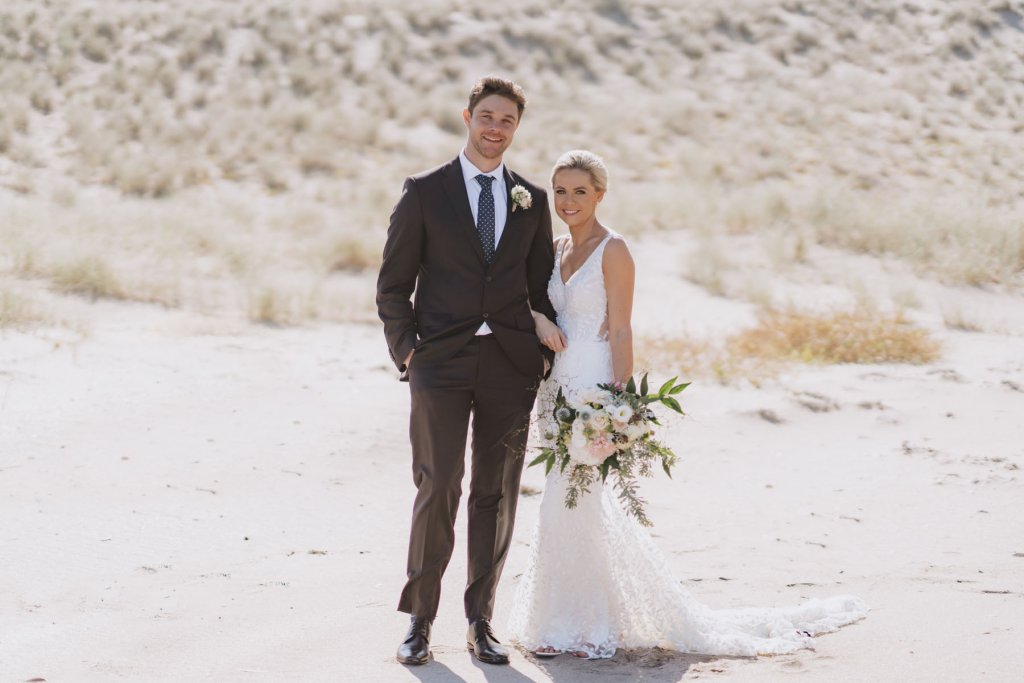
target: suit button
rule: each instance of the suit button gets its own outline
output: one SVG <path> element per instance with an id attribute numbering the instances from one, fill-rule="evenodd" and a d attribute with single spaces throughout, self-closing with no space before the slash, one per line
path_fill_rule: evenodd
<path id="1" fill-rule="evenodd" d="M 489 275 L 485 277 L 485 281 L 488 282 L 492 282 L 494 277 Z"/>
<path id="2" fill-rule="evenodd" d="M 485 313 L 482 314 L 482 317 L 485 319 L 489 318 L 489 314 L 485 312 Z"/>

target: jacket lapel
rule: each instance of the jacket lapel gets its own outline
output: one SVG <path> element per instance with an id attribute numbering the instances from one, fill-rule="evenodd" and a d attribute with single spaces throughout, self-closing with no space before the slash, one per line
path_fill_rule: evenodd
<path id="1" fill-rule="evenodd" d="M 456 215 L 456 222 L 460 227 L 482 262 L 486 262 L 477 228 L 473 218 L 460 161 L 457 156 L 453 161 L 445 167 L 443 172 L 444 178 L 442 184 L 448 197 L 449 203 Z"/>
<path id="2" fill-rule="evenodd" d="M 511 190 L 517 183 L 517 181 L 506 165 L 504 171 L 506 202 L 507 211 L 505 224 L 502 236 L 497 245 L 495 256 L 495 263 L 501 255 L 501 254 L 508 250 L 505 246 L 513 240 L 518 238 L 521 231 L 517 228 L 525 212 L 521 209 L 513 210 L 511 194 Z"/>

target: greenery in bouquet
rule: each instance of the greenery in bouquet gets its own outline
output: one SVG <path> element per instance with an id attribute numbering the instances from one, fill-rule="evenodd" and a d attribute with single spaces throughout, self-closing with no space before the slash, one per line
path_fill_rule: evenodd
<path id="1" fill-rule="evenodd" d="M 673 451 L 655 438 L 654 427 L 662 425 L 653 409 L 655 404 L 660 404 L 680 414 L 685 415 L 676 397 L 691 383 L 676 383 L 676 376 L 662 384 L 657 392 L 648 393 L 648 376 L 644 374 L 638 386 L 633 377 L 625 384 L 599 384 L 570 400 L 559 388 L 550 418 L 542 422 L 544 444 L 539 455 L 529 465 L 544 464 L 547 472 L 557 465 L 567 478 L 566 507 L 575 508 L 580 496 L 590 490 L 590 486 L 599 480 L 603 483 L 611 473 L 614 486 L 629 513 L 645 526 L 652 526 L 645 512 L 645 502 L 637 493 L 637 478 L 651 476 L 658 460 L 669 478 L 678 458 Z"/>

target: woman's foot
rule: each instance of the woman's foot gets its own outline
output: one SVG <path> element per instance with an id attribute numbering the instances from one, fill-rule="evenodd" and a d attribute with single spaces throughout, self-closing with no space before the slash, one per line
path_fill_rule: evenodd
<path id="1" fill-rule="evenodd" d="M 592 643 L 587 642 L 582 644 L 585 647 L 589 648 L 591 651 L 579 650 L 568 650 L 568 654 L 581 659 L 596 659 L 601 658 L 596 654 L 597 648 Z"/>

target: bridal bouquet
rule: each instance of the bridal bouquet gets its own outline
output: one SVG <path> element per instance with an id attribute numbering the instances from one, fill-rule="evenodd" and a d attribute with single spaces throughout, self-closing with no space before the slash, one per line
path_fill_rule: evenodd
<path id="1" fill-rule="evenodd" d="M 677 383 L 675 377 L 664 383 L 656 393 L 648 393 L 648 379 L 645 373 L 638 387 L 632 377 L 626 384 L 600 384 L 572 401 L 568 400 L 559 388 L 553 408 L 554 422 L 543 435 L 545 444 L 530 466 L 544 463 L 548 473 L 557 464 L 562 472 L 568 471 L 565 507 L 575 508 L 580 496 L 599 478 L 603 483 L 610 473 L 614 473 L 614 483 L 629 513 L 645 526 L 652 526 L 644 511 L 644 501 L 637 495 L 637 477 L 651 477 L 653 464 L 658 460 L 669 477 L 678 457 L 669 448 L 654 438 L 653 425 L 660 425 L 652 406 L 659 403 L 679 413 L 684 414 L 675 396 L 688 387 L 690 383 Z"/>

